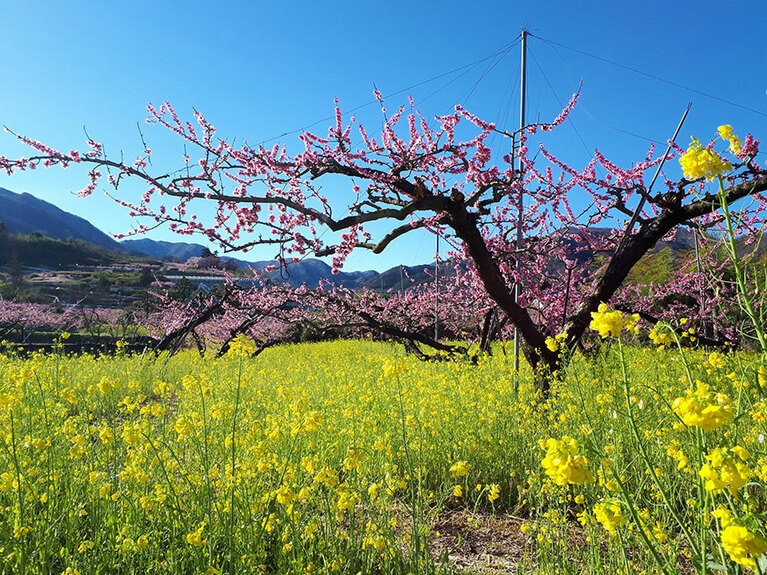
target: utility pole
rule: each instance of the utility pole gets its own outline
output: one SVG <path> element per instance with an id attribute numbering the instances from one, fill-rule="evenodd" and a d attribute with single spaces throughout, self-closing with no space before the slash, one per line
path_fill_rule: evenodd
<path id="1" fill-rule="evenodd" d="M 434 306 L 434 340 L 439 341 L 439 297 L 438 293 L 439 287 L 438 283 L 439 275 L 439 258 L 440 260 L 439 251 L 439 230 L 436 230 L 436 251 L 435 260 L 434 283 L 434 291 L 435 297 Z"/>
<path id="2" fill-rule="evenodd" d="M 515 269 L 517 277 L 514 286 L 514 303 L 519 303 L 521 288 L 519 280 L 521 267 L 520 262 L 521 250 L 523 235 L 523 227 L 524 191 L 520 185 L 517 201 L 518 220 L 517 218 Z M 520 99 L 520 139 L 526 122 L 526 58 L 527 30 L 521 30 L 521 60 Z M 514 333 L 514 386 L 517 391 L 519 384 L 520 350 L 519 333 L 515 326 Z M 518 166 L 518 174 L 521 179 L 524 166 L 520 156 Z"/>

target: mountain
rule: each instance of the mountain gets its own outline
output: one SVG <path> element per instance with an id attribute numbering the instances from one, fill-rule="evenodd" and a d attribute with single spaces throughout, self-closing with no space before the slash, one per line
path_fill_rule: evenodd
<path id="1" fill-rule="evenodd" d="M 145 238 L 137 239 L 121 240 L 120 245 L 126 249 L 133 252 L 138 252 L 165 261 L 185 261 L 192 257 L 200 257 L 203 251 L 204 246 L 197 244 L 178 242 L 157 241 Z"/>
<path id="2" fill-rule="evenodd" d="M 83 218 L 64 211 L 50 203 L 39 199 L 27 193 L 18 194 L 0 187 L 0 220 L 8 232 L 28 235 L 36 233 L 53 239 L 66 240 L 70 238 L 82 240 L 110 250 L 126 251 L 119 243 L 98 229 Z"/>
<path id="3" fill-rule="evenodd" d="M 289 265 L 287 269 L 280 270 L 276 261 L 263 261 L 251 262 L 223 255 L 220 260 L 233 262 L 237 268 L 245 270 L 250 269 L 267 274 L 275 283 L 287 283 L 295 287 L 305 284 L 311 287 L 317 286 L 321 280 L 329 280 L 338 285 L 350 288 L 360 288 L 369 284 L 377 288 L 377 279 L 381 274 L 375 271 L 343 272 L 333 275 L 330 266 L 321 260 L 309 258 Z M 191 243 L 158 241 L 147 239 L 122 240 L 121 245 L 134 253 L 138 252 L 165 261 L 187 261 L 191 258 L 201 258 L 200 264 L 203 268 L 212 263 L 201 257 L 205 246 Z M 265 272 L 268 268 L 277 268 L 273 271 Z"/>
<path id="4" fill-rule="evenodd" d="M 74 240 L 73 245 L 63 246 L 73 251 L 65 259 L 61 254 L 62 246 L 57 246 L 48 259 L 35 258 L 35 265 L 55 265 L 47 261 L 53 259 L 63 263 L 75 263 L 94 265 L 108 265 L 120 257 L 140 254 L 168 262 L 186 262 L 193 258 L 202 259 L 200 270 L 205 269 L 205 258 L 201 258 L 205 246 L 191 243 L 158 241 L 145 238 L 116 241 L 83 218 L 64 211 L 52 204 L 26 193 L 19 194 L 0 187 L 0 221 L 8 233 L 22 235 L 38 234 L 56 240 Z M 400 268 L 395 268 L 383 278 L 377 271 L 343 272 L 333 275 L 329 265 L 318 259 L 306 259 L 290 265 L 288 269 L 269 272 L 269 276 L 276 282 L 286 282 L 295 287 L 305 284 L 315 288 L 323 278 L 339 285 L 353 289 L 369 286 L 375 289 L 399 289 Z M 270 266 L 276 266 L 275 261 L 249 262 L 234 258 L 224 257 L 220 259 L 234 262 L 239 269 L 252 268 L 262 272 Z M 118 252 L 118 255 L 99 255 L 102 259 L 75 245 L 78 240 L 112 252 Z M 413 270 L 415 275 L 425 266 L 416 266 Z M 25 256 L 23 251 L 18 257 Z"/>
<path id="5" fill-rule="evenodd" d="M 371 284 L 375 284 L 380 275 L 377 271 L 365 271 L 347 272 L 341 271 L 334 275 L 330 266 L 321 260 L 308 258 L 288 265 L 287 269 L 278 269 L 268 272 L 268 276 L 276 283 L 287 283 L 292 286 L 297 287 L 304 284 L 310 287 L 316 286 L 323 280 L 327 280 L 337 285 L 352 289 L 358 289 Z M 276 266 L 277 262 L 273 261 L 264 261 L 246 264 L 251 268 L 263 273 L 267 268 Z M 378 289 L 378 285 L 371 285 L 376 289 Z"/>

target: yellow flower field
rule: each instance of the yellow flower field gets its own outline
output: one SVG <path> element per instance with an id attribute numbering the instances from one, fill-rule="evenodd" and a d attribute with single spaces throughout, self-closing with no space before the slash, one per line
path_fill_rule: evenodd
<path id="1" fill-rule="evenodd" d="M 623 347 L 611 323 L 603 348 L 586 359 L 577 356 L 546 402 L 536 395 L 527 372 L 520 374 L 520 391 L 515 394 L 511 360 L 500 346 L 476 365 L 469 362 L 422 363 L 394 345 L 367 341 L 340 341 L 278 347 L 250 359 L 247 341 L 238 341 L 224 359 L 203 358 L 192 352 L 157 359 L 120 353 L 116 356 L 0 355 L 0 572 L 33 574 L 160 573 L 448 573 L 454 566 L 431 551 L 437 519 L 460 510 L 480 520 L 490 514 L 511 514 L 525 522 L 518 535 L 526 550 L 520 573 L 663 573 L 764 571 L 767 407 L 764 369 L 752 357 L 720 354 L 710 361 L 708 352 Z"/>

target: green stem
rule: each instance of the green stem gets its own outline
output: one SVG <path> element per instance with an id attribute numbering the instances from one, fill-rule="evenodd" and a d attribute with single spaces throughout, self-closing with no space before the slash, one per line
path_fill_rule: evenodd
<path id="1" fill-rule="evenodd" d="M 207 525 L 212 529 L 214 524 L 213 517 L 214 496 L 212 483 L 210 475 L 209 435 L 207 415 L 205 399 L 205 391 L 200 383 L 199 389 L 200 393 L 203 423 L 203 462 L 207 492 Z M 209 557 L 212 556 L 213 537 L 208 537 L 208 549 Z"/>
<path id="2" fill-rule="evenodd" d="M 639 433 L 633 409 L 629 380 L 623 348 L 619 338 L 618 345 L 623 383 L 626 402 L 629 425 L 641 458 L 656 488 L 660 494 L 666 507 L 678 525 L 696 554 L 697 550 L 692 535 L 683 521 L 676 511 L 670 498 L 660 481 L 652 464 L 645 448 L 645 443 Z M 643 529 L 639 528 L 654 557 L 660 561 L 660 554 L 650 542 Z M 622 491 L 629 502 L 631 513 L 636 513 L 630 502 L 627 491 L 619 481 Z M 665 560 L 661 565 L 665 573 Z"/>
<path id="3" fill-rule="evenodd" d="M 707 536 L 706 538 L 707 526 L 705 520 L 708 514 L 709 505 L 709 495 L 705 488 L 705 484 L 703 478 L 697 473 L 697 479 L 698 501 L 703 502 L 700 517 L 700 535 L 701 547 L 699 551 L 699 558 L 701 573 L 705 574 L 705 570 L 707 557 Z M 697 469 L 701 469 L 703 462 L 703 455 L 706 449 L 705 435 L 701 428 L 696 428 L 696 443 Z"/>
<path id="4" fill-rule="evenodd" d="M 747 271 L 737 252 L 733 219 L 726 198 L 723 178 L 718 175 L 719 191 L 719 196 L 727 232 L 725 242 L 735 273 L 738 301 L 754 327 L 756 337 L 760 345 L 762 353 L 767 353 L 767 336 L 759 316 L 754 307 L 754 299 L 747 291 Z"/>
<path id="5" fill-rule="evenodd" d="M 10 412 L 11 438 L 11 448 L 14 465 L 16 473 L 16 480 L 18 500 L 18 522 L 17 526 L 24 527 L 24 499 L 22 487 L 22 473 L 17 451 L 16 446 L 15 423 L 13 415 L 13 409 Z M 26 573 L 26 552 L 22 544 L 21 555 L 21 573 Z"/>
<path id="6" fill-rule="evenodd" d="M 230 497 L 230 511 L 229 530 L 228 537 L 230 546 L 229 553 L 230 573 L 236 573 L 235 563 L 234 542 L 235 506 L 235 500 L 236 480 L 235 476 L 236 462 L 236 447 L 235 442 L 238 411 L 240 401 L 243 357 L 239 358 L 235 400 L 232 418 L 231 441 L 231 479 L 232 483 Z"/>

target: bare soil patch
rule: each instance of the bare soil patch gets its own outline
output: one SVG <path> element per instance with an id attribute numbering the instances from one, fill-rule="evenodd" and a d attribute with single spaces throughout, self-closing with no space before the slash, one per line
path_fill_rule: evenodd
<path id="1" fill-rule="evenodd" d="M 432 535 L 431 550 L 434 558 L 439 560 L 446 557 L 450 565 L 459 572 L 476 573 L 493 575 L 502 573 L 509 574 L 523 573 L 520 566 L 531 566 L 531 558 L 526 555 L 529 549 L 526 535 L 519 530 L 524 519 L 508 514 L 492 514 L 462 510 L 451 510 L 439 516 L 432 526 Z"/>

